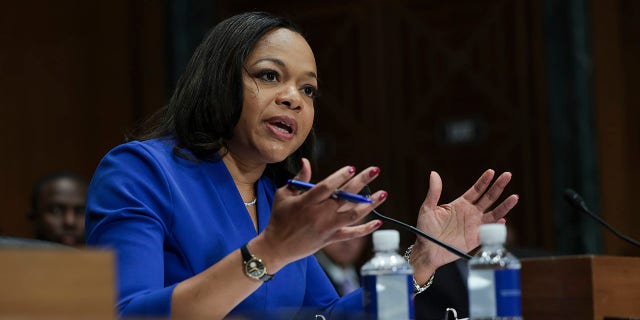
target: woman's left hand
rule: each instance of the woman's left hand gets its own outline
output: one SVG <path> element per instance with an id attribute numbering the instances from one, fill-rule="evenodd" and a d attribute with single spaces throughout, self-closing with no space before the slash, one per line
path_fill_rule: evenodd
<path id="1" fill-rule="evenodd" d="M 479 245 L 479 225 L 487 223 L 505 223 L 505 215 L 517 204 L 519 197 L 512 194 L 492 210 L 487 211 L 500 196 L 511 179 L 511 173 L 507 172 L 501 174 L 492 185 L 491 181 L 496 173 L 492 170 L 486 170 L 471 188 L 467 190 L 464 194 L 448 204 L 438 205 L 442 189 L 442 181 L 439 175 L 434 171 L 430 174 L 429 190 L 425 199 L 421 206 L 417 223 L 417 228 L 467 253 Z M 457 259 L 458 257 L 426 239 L 418 237 L 411 254 L 411 263 L 414 268 L 416 282 L 424 285 L 435 269 Z"/>

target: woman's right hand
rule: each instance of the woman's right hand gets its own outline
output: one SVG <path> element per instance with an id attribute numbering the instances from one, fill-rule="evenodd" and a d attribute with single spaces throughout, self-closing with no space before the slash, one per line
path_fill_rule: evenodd
<path id="1" fill-rule="evenodd" d="M 386 191 L 377 191 L 370 196 L 373 203 L 354 203 L 332 198 L 331 195 L 338 189 L 348 192 L 357 193 L 366 185 L 372 181 L 378 176 L 380 169 L 376 167 L 370 167 L 356 175 L 354 167 L 349 166 L 340 169 L 304 193 L 285 186 L 276 191 L 270 222 L 262 233 L 250 242 L 251 250 L 264 257 L 271 272 L 275 272 L 288 263 L 312 254 L 331 243 L 364 236 L 370 234 L 381 226 L 382 222 L 378 220 L 373 220 L 363 224 L 355 224 L 383 202 L 387 196 Z M 302 168 L 294 179 L 307 182 L 311 179 L 311 169 L 308 159 L 302 159 Z"/>

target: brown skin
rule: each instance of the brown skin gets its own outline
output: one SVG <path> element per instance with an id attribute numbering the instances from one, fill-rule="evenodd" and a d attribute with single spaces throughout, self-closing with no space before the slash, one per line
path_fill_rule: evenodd
<path id="1" fill-rule="evenodd" d="M 50 182 L 43 186 L 41 193 L 38 196 L 38 206 L 32 216 L 36 235 L 41 240 L 55 242 L 71 246 L 77 246 L 85 243 L 85 205 L 87 186 L 83 183 L 70 178 L 65 177 Z"/>

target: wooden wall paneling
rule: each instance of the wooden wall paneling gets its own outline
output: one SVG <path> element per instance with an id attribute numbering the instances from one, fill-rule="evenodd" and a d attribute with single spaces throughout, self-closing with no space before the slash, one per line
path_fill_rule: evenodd
<path id="1" fill-rule="evenodd" d="M 413 2 L 400 10 L 399 24 L 406 23 L 407 27 L 398 33 L 403 56 L 388 61 L 398 61 L 401 70 L 389 81 L 401 93 L 394 96 L 406 97 L 398 108 L 407 109 L 390 132 L 404 134 L 393 137 L 388 141 L 397 157 L 390 165 L 398 173 L 391 176 L 402 178 L 396 180 L 392 190 L 401 190 L 408 195 L 406 212 L 414 213 L 423 199 L 427 184 L 426 174 L 419 174 L 426 169 L 438 170 L 443 177 L 445 189 L 441 201 L 446 202 L 463 193 L 483 170 L 490 167 L 500 172 L 506 170 L 514 172 L 514 179 L 507 192 L 520 193 L 524 199 L 510 217 L 511 225 L 515 226 L 523 245 L 532 246 L 539 245 L 529 240 L 523 228 L 527 219 L 538 219 L 541 202 L 537 201 L 536 163 L 529 160 L 538 127 L 528 116 L 535 106 L 531 100 L 534 79 L 528 67 L 530 62 L 527 52 L 532 51 L 528 4 L 499 1 L 479 3 L 460 1 L 448 5 Z M 464 131 L 467 124 L 473 132 L 469 140 L 455 141 L 452 131 L 458 126 Z M 538 222 L 537 228 L 545 228 Z M 399 69 L 392 65 L 389 70 Z"/>
<path id="2" fill-rule="evenodd" d="M 530 247 L 537 247 L 551 253 L 554 247 L 554 233 L 550 194 L 551 178 L 549 172 L 551 172 L 549 145 L 547 103 L 544 85 L 544 66 L 543 51 L 542 4 L 539 0 L 527 2 L 517 2 L 514 7 L 514 16 L 521 16 L 513 23 L 519 35 L 515 40 L 516 44 L 514 55 L 516 62 L 516 96 L 518 104 L 526 108 L 516 115 L 521 126 L 523 140 L 526 144 L 522 149 L 520 161 L 524 164 L 525 176 L 527 180 L 522 185 L 522 201 L 526 203 L 535 202 L 527 206 L 526 213 L 520 226 L 517 241 L 519 245 Z"/>
<path id="3" fill-rule="evenodd" d="M 158 45 L 163 29 L 158 25 L 139 30 L 140 25 L 128 1 L 93 2 L 79 1 L 52 2 L 48 1 L 15 2 L 5 6 L 0 13 L 0 42 L 4 44 L 0 54 L 0 68 L 3 73 L 0 83 L 1 124 L 0 129 L 2 157 L 0 161 L 0 204 L 3 213 L 0 217 L 0 233 L 15 236 L 31 236 L 31 227 L 25 216 L 32 184 L 43 175 L 59 169 L 72 169 L 89 179 L 103 154 L 122 141 L 124 132 L 145 111 L 137 111 L 136 105 L 156 102 L 150 96 L 164 97 L 164 81 L 153 82 L 163 76 L 159 72 L 165 65 L 158 59 L 143 59 L 137 55 L 142 49 Z M 151 15 L 161 16 L 161 3 L 153 7 L 148 2 L 142 15 L 153 21 Z M 141 83 L 148 76 L 154 80 Z M 145 31 L 147 36 L 134 37 Z M 153 72 L 138 75 L 149 70 Z"/>
<path id="4" fill-rule="evenodd" d="M 132 116 L 135 124 L 147 118 L 166 103 L 171 93 L 168 89 L 167 71 L 166 28 L 167 22 L 165 16 L 165 4 L 158 1 L 127 1 L 129 8 L 129 17 L 131 25 L 129 32 L 133 34 L 129 37 L 132 68 L 132 89 L 134 93 Z"/>
<path id="5" fill-rule="evenodd" d="M 640 181 L 640 166 L 636 165 L 640 162 L 640 90 L 637 89 L 640 82 L 640 63 L 637 58 L 640 54 L 640 42 L 637 37 L 640 33 L 640 1 L 622 0 L 619 7 L 619 11 L 622 16 L 620 23 L 622 50 L 622 60 L 624 64 L 624 80 L 626 111 L 626 126 L 628 130 L 625 135 L 627 141 L 629 170 L 628 175 L 631 183 L 627 187 L 628 192 L 627 209 L 622 215 L 629 221 L 615 221 L 616 226 L 624 227 L 624 233 L 640 241 L 640 215 L 633 199 L 640 199 L 640 191 L 635 182 Z M 640 256 L 640 249 L 632 247 L 625 243 L 621 243 L 623 254 Z"/>
<path id="6" fill-rule="evenodd" d="M 535 124 L 531 124 L 534 144 L 532 157 L 534 165 L 534 176 L 537 180 L 532 184 L 536 185 L 538 206 L 537 207 L 538 212 L 534 212 L 534 218 L 528 221 L 524 227 L 527 238 L 533 240 L 528 243 L 536 245 L 550 252 L 555 248 L 555 237 L 552 208 L 552 196 L 551 192 L 552 178 L 552 170 L 550 150 L 549 116 L 547 111 L 548 101 L 546 89 L 546 79 L 544 54 L 545 50 L 545 42 L 542 24 L 543 1 L 531 1 L 529 18 L 531 29 L 530 68 L 532 79 L 530 97 L 532 104 L 532 108 L 529 113 L 530 118 L 535 120 Z"/>
<path id="7" fill-rule="evenodd" d="M 638 122 L 638 92 L 637 88 L 639 65 L 633 51 L 638 54 L 637 33 L 640 28 L 640 23 L 630 18 L 640 10 L 638 3 L 633 1 L 609 1 L 593 0 L 591 4 L 593 19 L 593 45 L 594 93 L 597 118 L 596 126 L 599 151 L 600 178 L 602 198 L 602 209 L 601 216 L 621 232 L 635 239 L 640 239 L 640 222 L 638 218 L 636 200 L 640 195 L 640 190 L 636 186 L 639 175 L 637 166 L 638 160 L 639 137 Z M 605 252 L 609 254 L 640 254 L 640 249 L 631 247 L 607 231 L 603 232 Z"/>

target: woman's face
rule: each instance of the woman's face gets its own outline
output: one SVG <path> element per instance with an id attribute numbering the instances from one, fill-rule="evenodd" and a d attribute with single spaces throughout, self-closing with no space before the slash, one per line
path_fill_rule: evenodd
<path id="1" fill-rule="evenodd" d="M 300 34 L 280 27 L 269 32 L 258 41 L 246 60 L 243 75 L 243 105 L 240 119 L 234 130 L 234 136 L 229 142 L 229 151 L 231 156 L 248 161 L 256 161 L 262 164 L 278 162 L 282 161 L 300 147 L 311 130 L 314 118 L 314 98 L 317 91 L 317 74 L 315 60 L 312 50 Z"/>

